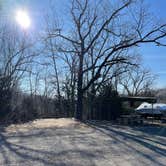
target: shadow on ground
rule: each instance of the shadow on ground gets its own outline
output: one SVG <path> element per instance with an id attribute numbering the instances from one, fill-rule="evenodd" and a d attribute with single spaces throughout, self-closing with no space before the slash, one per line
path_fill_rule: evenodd
<path id="1" fill-rule="evenodd" d="M 51 165 L 64 166 L 71 165 L 75 166 L 90 165 L 96 165 L 92 160 L 99 157 L 100 151 L 96 150 L 97 151 L 93 151 L 86 149 L 81 149 L 77 144 L 77 140 L 81 139 L 80 142 L 82 144 L 89 144 L 93 142 L 88 142 L 88 136 L 92 131 L 86 132 L 83 131 L 78 128 L 68 127 L 63 128 L 53 128 L 39 129 L 35 129 L 32 131 L 26 132 L 10 133 L 6 133 L 2 128 L 0 135 L 0 165 L 15 165 L 19 164 L 26 165 Z M 84 136 L 86 138 L 80 138 Z"/>
<path id="2" fill-rule="evenodd" d="M 23 132 L 7 133 L 2 129 L 0 133 L 0 165 L 36 165 L 47 165 L 68 166 L 66 165 L 75 166 L 79 166 L 112 165 L 130 165 L 139 166 L 152 165 L 165 166 L 166 160 L 165 158 L 166 154 L 166 127 L 145 126 L 147 127 L 127 127 L 122 126 L 112 125 L 108 123 L 100 122 L 86 122 L 87 127 L 81 128 L 76 127 L 72 126 L 59 128 L 35 129 L 27 132 Z"/>
<path id="3" fill-rule="evenodd" d="M 88 121 L 87 124 L 99 131 L 103 133 L 117 141 L 119 143 L 131 149 L 136 154 L 138 154 L 150 161 L 155 165 L 165 166 L 165 164 L 164 163 L 160 163 L 156 158 L 163 158 L 163 160 L 166 164 L 166 127 L 160 126 L 151 125 L 145 126 L 137 126 L 131 127 L 124 126 L 112 125 L 108 123 L 92 122 Z M 146 153 L 141 147 L 146 148 L 146 150 L 150 153 Z M 141 148 L 143 150 L 138 150 Z M 140 148 L 135 148 L 138 147 Z"/>

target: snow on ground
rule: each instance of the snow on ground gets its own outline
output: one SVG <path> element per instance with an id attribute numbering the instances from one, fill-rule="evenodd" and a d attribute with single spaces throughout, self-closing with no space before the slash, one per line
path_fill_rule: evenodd
<path id="1" fill-rule="evenodd" d="M 0 166 L 33 166 L 31 165 L 39 166 L 87 166 L 166 166 L 166 127 L 154 126 L 130 127 L 126 126 L 112 125 L 110 123 L 104 122 L 92 121 L 85 124 L 79 122 L 72 119 L 45 119 L 43 120 L 38 120 L 21 125 L 12 125 L 5 128 L 1 128 L 0 137 Z"/>

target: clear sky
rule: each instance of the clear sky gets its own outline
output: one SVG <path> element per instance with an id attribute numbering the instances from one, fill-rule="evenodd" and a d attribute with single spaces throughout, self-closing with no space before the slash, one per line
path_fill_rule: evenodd
<path id="1" fill-rule="evenodd" d="M 154 73 L 158 75 L 157 85 L 155 86 L 160 87 L 166 87 L 166 47 L 160 47 L 148 44 L 148 45 L 141 46 L 141 48 L 139 48 L 140 53 L 143 55 L 143 59 L 145 66 L 149 67 L 153 72 Z M 151 13 L 152 12 L 156 15 L 154 16 L 160 17 L 166 24 L 166 0 L 146 0 L 146 1 L 149 5 Z"/>
<path id="2" fill-rule="evenodd" d="M 144 66 L 145 66 L 151 69 L 153 73 L 158 75 L 158 79 L 157 82 L 156 87 L 166 87 L 166 47 L 158 47 L 154 45 L 150 44 L 149 44 L 139 47 L 138 51 L 142 54 L 143 58 Z M 42 14 L 48 10 L 48 5 L 50 0 L 0 0 L 0 4 L 1 2 L 6 4 L 6 8 L 8 8 L 8 14 L 7 12 L 8 15 L 10 10 L 11 14 L 13 10 L 22 6 L 28 9 L 32 18 L 33 28 L 33 30 L 38 30 L 36 31 L 42 30 L 42 26 L 41 15 Z M 154 13 L 155 16 L 160 17 L 166 24 L 166 0 L 145 0 L 149 7 L 150 12 Z M 69 0 L 52 0 L 56 6 L 55 8 L 59 11 L 64 15 L 65 13 L 64 7 L 65 7 L 68 1 Z"/>

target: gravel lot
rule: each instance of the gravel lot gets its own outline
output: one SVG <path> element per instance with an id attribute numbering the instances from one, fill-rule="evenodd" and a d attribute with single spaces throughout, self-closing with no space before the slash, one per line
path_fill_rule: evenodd
<path id="1" fill-rule="evenodd" d="M 60 166 L 166 166 L 166 127 L 152 126 L 136 127 L 132 127 L 112 125 L 106 122 L 99 122 L 93 121 L 83 124 L 70 119 L 46 119 L 42 120 L 39 120 L 22 125 L 13 125 L 5 128 L 1 127 L 0 140 L 0 166 L 4 165 L 7 166 L 41 166 L 45 165 L 47 166 L 51 165 Z"/>

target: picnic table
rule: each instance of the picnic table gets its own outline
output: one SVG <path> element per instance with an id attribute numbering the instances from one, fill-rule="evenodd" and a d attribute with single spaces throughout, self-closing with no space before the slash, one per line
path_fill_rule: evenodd
<path id="1" fill-rule="evenodd" d="M 140 115 L 121 115 L 119 119 L 119 123 L 121 124 L 128 125 L 134 125 L 143 124 L 143 120 Z"/>

